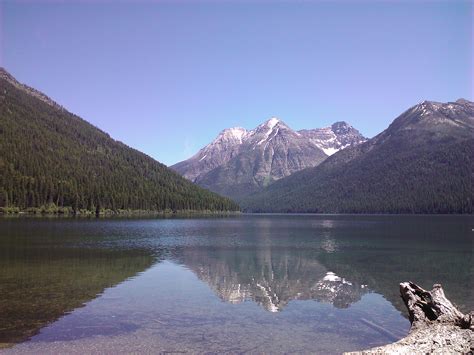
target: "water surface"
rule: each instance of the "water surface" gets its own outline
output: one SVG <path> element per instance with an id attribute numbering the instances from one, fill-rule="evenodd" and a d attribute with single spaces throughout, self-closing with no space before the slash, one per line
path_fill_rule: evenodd
<path id="1" fill-rule="evenodd" d="M 0 218 L 0 343 L 10 344 L 6 352 L 30 353 L 159 352 L 269 352 L 276 353 L 301 352 L 337 353 L 385 344 L 405 336 L 409 328 L 405 307 L 399 296 L 398 284 L 409 279 L 429 289 L 436 282 L 443 283 L 448 297 L 464 311 L 474 309 L 473 217 L 467 216 L 244 215 L 239 217 L 180 219 L 59 219 Z"/>

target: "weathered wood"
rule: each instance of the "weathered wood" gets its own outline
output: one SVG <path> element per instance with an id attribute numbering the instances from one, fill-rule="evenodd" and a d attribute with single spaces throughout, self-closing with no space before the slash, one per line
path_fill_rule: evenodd
<path id="1" fill-rule="evenodd" d="M 474 353 L 474 311 L 466 315 L 459 311 L 445 296 L 443 289 L 440 284 L 435 284 L 432 291 L 428 291 L 411 282 L 402 282 L 400 286 L 400 293 L 408 310 L 411 326 L 408 336 L 394 343 L 350 354 L 378 354 L 395 353 L 400 354 L 425 353 Z"/>

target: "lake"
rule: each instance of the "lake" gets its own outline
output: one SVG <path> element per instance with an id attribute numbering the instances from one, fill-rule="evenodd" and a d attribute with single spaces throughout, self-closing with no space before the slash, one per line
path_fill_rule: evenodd
<path id="1" fill-rule="evenodd" d="M 434 283 L 442 283 L 448 297 L 464 312 L 474 309 L 473 216 L 285 215 L 242 215 L 222 218 L 116 219 L 26 218 L 0 218 L 0 345 L 5 353 L 74 353 L 163 352 L 338 353 L 382 345 L 404 337 L 410 329 L 406 309 L 399 295 L 398 283 L 410 280 L 430 290 Z"/>

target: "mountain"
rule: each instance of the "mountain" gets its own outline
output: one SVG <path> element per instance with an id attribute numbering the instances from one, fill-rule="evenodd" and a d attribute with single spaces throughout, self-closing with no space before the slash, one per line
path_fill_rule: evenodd
<path id="1" fill-rule="evenodd" d="M 18 82 L 5 69 L 0 70 L 0 206 L 20 209 L 62 207 L 68 211 L 112 209 L 153 210 L 159 211 L 168 210 L 237 210 L 238 206 L 230 200 L 198 187 L 154 159 L 113 139 L 107 134 L 75 115 L 69 112 L 42 93 Z"/>
<path id="2" fill-rule="evenodd" d="M 273 182 L 305 168 L 316 166 L 326 159 L 330 155 L 349 146 L 356 145 L 366 140 L 356 129 L 344 122 L 338 122 L 327 128 L 295 131 L 282 121 L 276 118 L 272 118 L 250 131 L 240 127 L 223 130 L 216 139 L 202 149 L 195 155 L 189 159 L 176 164 L 171 167 L 185 177 L 201 186 L 221 194 L 238 199 L 260 190 Z"/>
<path id="3" fill-rule="evenodd" d="M 443 103 L 426 101 L 412 107 L 402 114 L 382 133 L 364 143 L 337 152 L 317 167 L 303 170 L 273 184 L 260 193 L 252 196 L 241 203 L 248 211 L 349 213 L 472 213 L 474 164 L 473 160 L 474 144 L 474 103 L 463 99 L 454 102 Z"/>

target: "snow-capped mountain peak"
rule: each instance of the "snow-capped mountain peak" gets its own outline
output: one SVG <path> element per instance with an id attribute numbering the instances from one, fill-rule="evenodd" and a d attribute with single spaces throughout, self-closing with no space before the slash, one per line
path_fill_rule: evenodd
<path id="1" fill-rule="evenodd" d="M 272 117 L 263 124 L 269 128 L 269 129 L 273 129 L 280 121 L 281 120 L 276 117 Z"/>
<path id="2" fill-rule="evenodd" d="M 271 118 L 267 120 L 259 125 L 254 129 L 248 132 L 252 132 L 253 134 L 260 133 L 264 133 L 268 134 L 279 127 L 288 127 L 282 120 L 276 117 L 271 117 Z"/>
<path id="3" fill-rule="evenodd" d="M 357 130 L 345 122 L 337 122 L 329 127 L 309 130 L 295 131 L 280 119 L 276 117 L 272 117 L 251 130 L 240 127 L 225 129 L 210 143 L 188 160 L 176 164 L 172 168 L 187 178 L 211 190 L 230 196 L 237 192 L 239 186 L 244 186 L 247 193 L 255 187 L 259 188 L 302 169 L 318 165 L 328 156 L 351 145 L 358 144 L 366 140 Z"/>
<path id="4" fill-rule="evenodd" d="M 285 123 L 276 117 L 273 117 L 261 124 L 256 128 L 254 130 L 250 131 L 249 138 L 255 138 L 257 143 L 253 145 L 253 150 L 257 147 L 254 145 L 260 145 L 273 139 L 278 133 L 280 128 L 283 127 L 288 128 Z"/>

